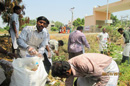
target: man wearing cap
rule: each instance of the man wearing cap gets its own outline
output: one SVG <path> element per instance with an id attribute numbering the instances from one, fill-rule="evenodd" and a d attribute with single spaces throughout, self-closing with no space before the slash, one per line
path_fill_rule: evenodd
<path id="1" fill-rule="evenodd" d="M 44 32 L 43 30 L 45 26 L 47 23 L 48 19 L 43 16 L 41 16 L 37 18 L 37 25 L 35 26 L 26 26 L 22 31 L 19 37 L 17 43 L 18 41 L 19 49 L 19 53 L 20 51 L 19 56 L 21 57 L 25 57 L 29 54 L 28 53 L 31 55 L 36 55 L 37 53 L 41 53 L 39 54 L 43 55 L 45 48 L 47 39 L 46 34 L 45 30 Z"/>

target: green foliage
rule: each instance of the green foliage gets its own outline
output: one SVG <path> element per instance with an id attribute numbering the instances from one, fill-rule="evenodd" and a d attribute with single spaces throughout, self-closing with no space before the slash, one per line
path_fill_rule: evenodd
<path id="1" fill-rule="evenodd" d="M 22 13 L 25 14 L 25 12 L 23 10 L 25 7 L 25 6 L 21 4 L 22 0 L 2 0 L 1 2 L 5 4 L 5 6 L 6 10 L 2 13 L 2 18 L 5 23 L 9 23 L 10 19 L 10 16 L 13 12 L 13 7 L 17 5 L 18 5 L 22 8 Z"/>
<path id="2" fill-rule="evenodd" d="M 60 28 L 60 26 L 63 26 L 64 24 L 58 21 L 55 22 L 55 27 Z"/>
<path id="3" fill-rule="evenodd" d="M 9 31 L 9 28 L 11 27 L 7 26 L 3 28 L 8 31 Z"/>
<path id="4" fill-rule="evenodd" d="M 110 25 L 114 25 L 115 27 L 116 24 L 120 24 L 120 22 L 117 17 L 118 16 L 113 16 L 115 15 L 111 14 L 111 18 L 113 21 L 114 22 Z"/>
<path id="5" fill-rule="evenodd" d="M 118 86 L 130 86 L 130 64 L 128 64 L 126 63 L 128 62 L 124 63 L 120 65 L 119 64 L 120 74 Z"/>
<path id="6" fill-rule="evenodd" d="M 0 32 L 4 32 L 6 30 L 4 29 L 0 29 Z"/>
<path id="7" fill-rule="evenodd" d="M 35 25 L 36 24 L 36 20 L 30 20 L 29 23 L 31 25 Z"/>
<path id="8" fill-rule="evenodd" d="M 63 55 L 59 56 L 54 56 L 52 59 L 53 63 L 55 61 L 66 61 L 66 57 Z"/>
<path id="9" fill-rule="evenodd" d="M 57 31 L 59 29 L 56 27 L 51 27 L 51 31 Z"/>
<path id="10" fill-rule="evenodd" d="M 121 54 L 122 50 L 122 47 L 117 45 L 113 43 L 107 43 L 108 47 L 106 48 L 108 49 L 103 51 L 107 53 L 106 54 L 110 56 L 119 64 L 120 64 L 122 57 L 122 52 Z"/>
<path id="11" fill-rule="evenodd" d="M 84 17 L 83 19 L 77 18 L 73 23 L 74 27 L 83 26 L 84 26 Z"/>
<path id="12" fill-rule="evenodd" d="M 21 26 L 22 29 L 27 26 L 33 26 L 30 24 L 25 24 Z"/>

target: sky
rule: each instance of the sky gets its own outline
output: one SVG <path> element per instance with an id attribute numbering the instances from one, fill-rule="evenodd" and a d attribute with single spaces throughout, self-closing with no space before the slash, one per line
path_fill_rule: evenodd
<path id="1" fill-rule="evenodd" d="M 68 24 L 69 20 L 71 20 L 72 14 L 70 10 L 72 7 L 76 7 L 75 8 L 73 11 L 73 19 L 82 18 L 84 18 L 87 14 L 88 16 L 93 14 L 93 7 L 98 6 L 98 5 L 102 6 L 107 4 L 107 0 L 22 0 L 24 1 L 20 4 L 24 4 L 26 8 L 25 11 L 26 15 L 25 13 L 24 17 L 30 17 L 30 19 L 35 19 L 40 16 L 44 16 L 50 20 L 51 21 L 55 21 L 53 22 L 59 21 L 63 23 L 64 24 Z M 129 19 L 130 17 L 130 10 L 126 10 L 128 11 L 123 11 L 114 13 L 112 14 L 117 15 L 118 19 L 120 19 L 122 15 L 123 16 L 129 15 Z M 109 4 L 110 3 L 116 2 L 121 0 L 109 0 Z M 1 21 L 2 21 L 0 18 L 0 27 L 1 25 Z"/>

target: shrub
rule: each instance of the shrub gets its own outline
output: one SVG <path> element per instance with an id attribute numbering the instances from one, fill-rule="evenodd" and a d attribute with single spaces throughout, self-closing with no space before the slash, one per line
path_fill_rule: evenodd
<path id="1" fill-rule="evenodd" d="M 51 27 L 51 31 L 57 31 L 59 29 L 56 27 Z"/>
<path id="2" fill-rule="evenodd" d="M 30 24 L 25 24 L 21 26 L 20 31 L 25 27 L 28 26 L 33 26 Z"/>
<path id="3" fill-rule="evenodd" d="M 130 86 L 130 72 L 129 74 L 130 70 L 130 65 L 128 63 L 127 65 L 127 61 L 126 63 L 119 65 L 120 73 L 119 81 L 118 86 Z"/>
<path id="4" fill-rule="evenodd" d="M 7 26 L 5 27 L 3 28 L 8 31 L 9 30 L 9 26 Z"/>

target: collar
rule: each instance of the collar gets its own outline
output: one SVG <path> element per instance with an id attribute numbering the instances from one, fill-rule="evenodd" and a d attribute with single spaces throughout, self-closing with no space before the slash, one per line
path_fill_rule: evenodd
<path id="1" fill-rule="evenodd" d="M 69 61 L 69 63 L 71 67 L 71 69 L 73 76 L 76 76 L 76 70 L 77 70 L 73 65 L 73 63 L 72 65 Z"/>
<path id="2" fill-rule="evenodd" d="M 75 32 L 81 32 L 82 33 L 80 30 L 76 30 Z"/>
<path id="3" fill-rule="evenodd" d="M 38 32 L 36 24 L 33 28 L 34 31 Z M 43 29 L 46 29 L 44 28 L 43 27 L 42 31 L 38 33 L 44 33 L 44 30 Z"/>
<path id="4" fill-rule="evenodd" d="M 105 34 L 106 32 L 105 33 L 103 32 L 101 33 Z"/>
<path id="5" fill-rule="evenodd" d="M 16 13 L 12 13 L 14 14 L 18 16 L 20 16 Z"/>

